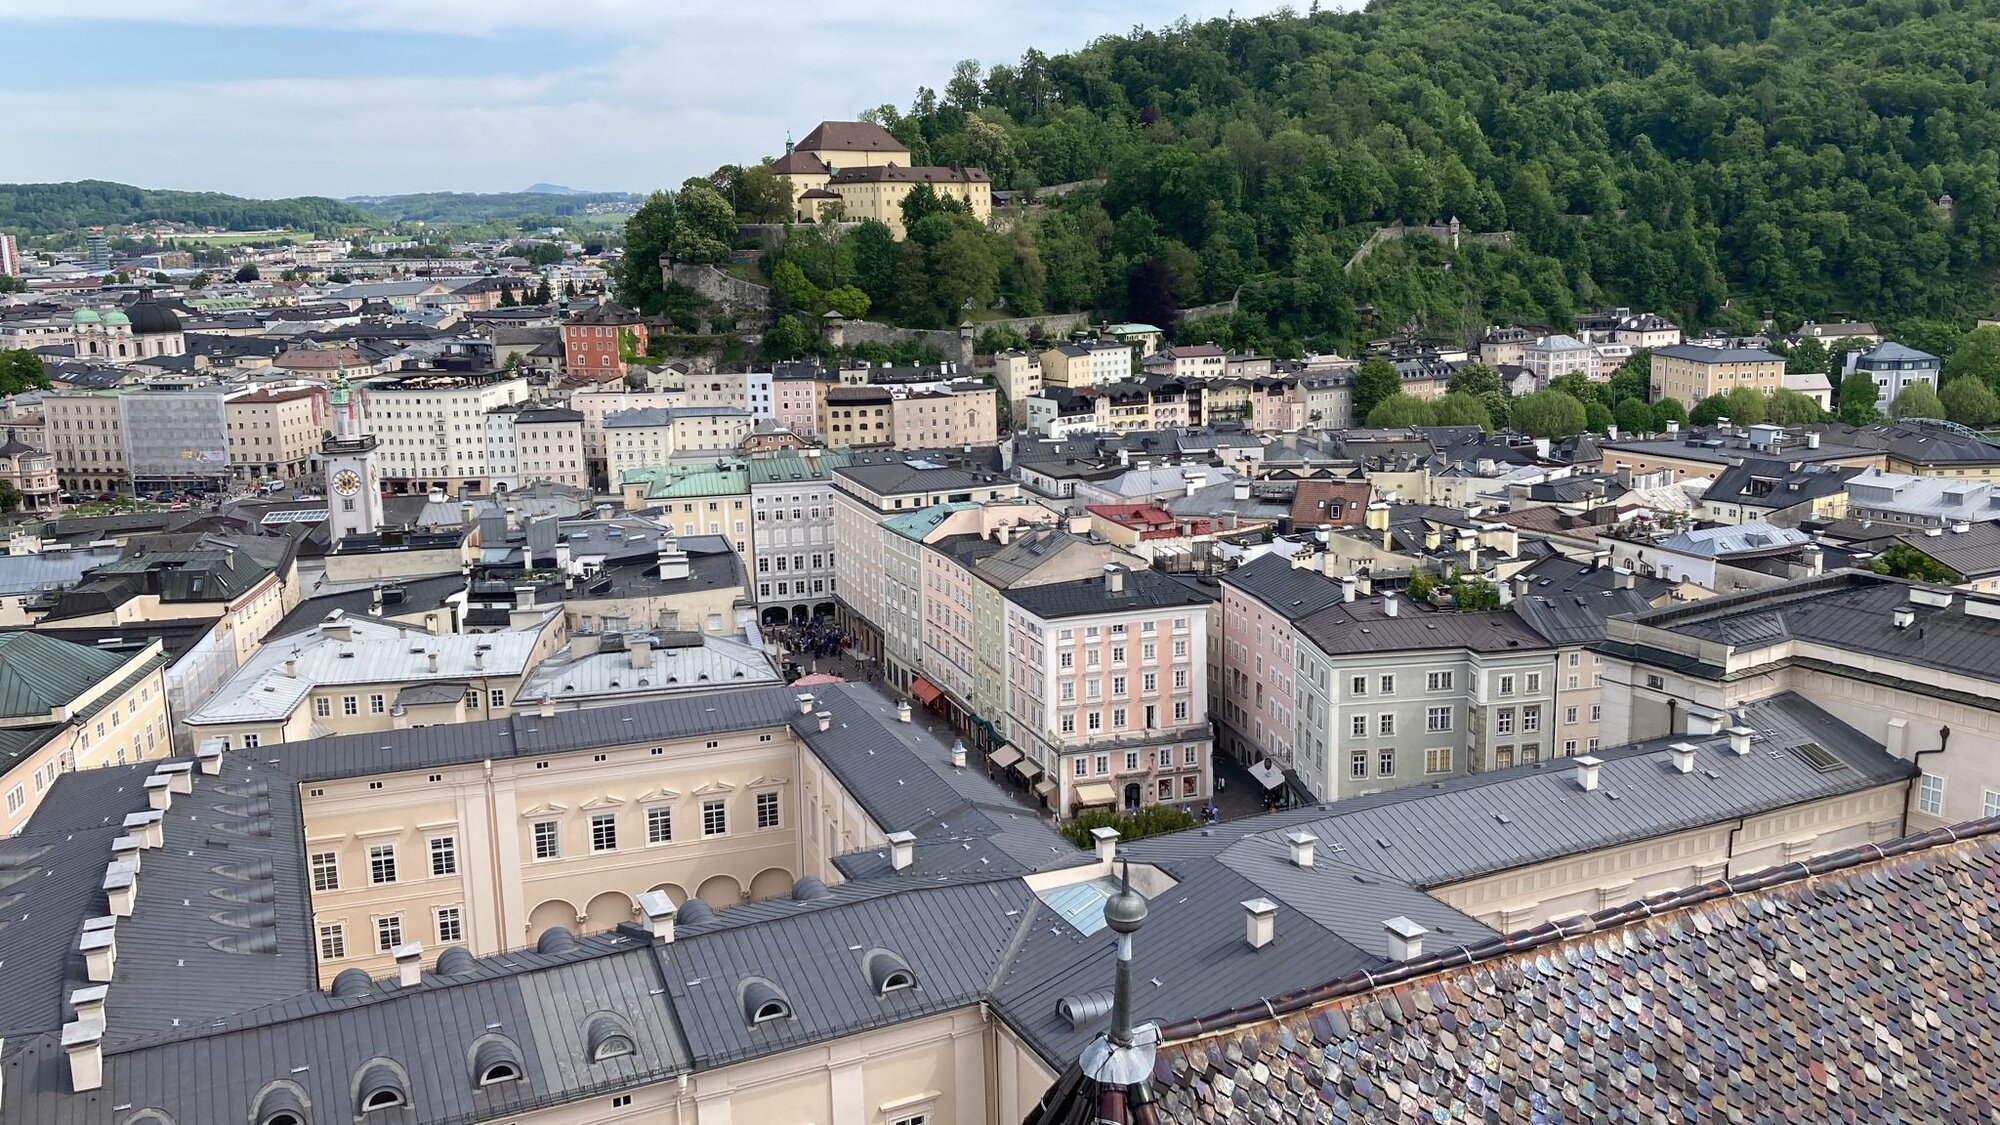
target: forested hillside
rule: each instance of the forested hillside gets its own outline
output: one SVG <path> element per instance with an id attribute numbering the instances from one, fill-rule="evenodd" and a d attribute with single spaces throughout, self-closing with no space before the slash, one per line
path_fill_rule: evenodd
<path id="1" fill-rule="evenodd" d="M 1031 209 L 1030 237 L 996 238 L 994 291 L 1016 315 L 1057 307 L 1146 308 L 1162 284 L 1181 305 L 1224 298 L 1242 286 L 1246 314 L 1222 329 L 1265 347 L 1340 346 L 1357 336 L 1353 305 L 1374 305 L 1376 332 L 1417 316 L 1439 334 L 1499 318 L 1563 326 L 1576 310 L 1607 302 L 1661 310 L 1697 327 L 1773 313 L 1783 322 L 1846 313 L 1896 324 L 1990 314 L 2000 253 L 2000 0 L 1507 0 L 1377 0 L 1367 12 L 1208 22 L 1103 39 L 1075 53 L 986 68 L 964 63 L 939 92 L 920 90 L 908 112 L 885 106 L 868 113 L 912 146 L 914 161 L 984 166 L 1004 189 L 1106 179 Z M 1452 256 L 1427 241 L 1391 242 L 1348 275 L 1340 268 L 1368 232 L 1390 220 L 1435 224 L 1456 215 L 1467 231 L 1515 231 L 1511 248 L 1469 247 Z M 812 278 L 823 289 L 856 279 Z"/>
<path id="2" fill-rule="evenodd" d="M 81 181 L 65 183 L 0 184 L 0 229 L 36 236 L 74 231 L 82 227 L 142 223 L 153 219 L 235 230 L 296 229 L 328 234 L 337 226 L 368 223 L 368 217 L 349 205 L 332 199 L 311 197 L 271 200 L 246 199 L 221 193 L 155 190 L 104 181 Z"/>

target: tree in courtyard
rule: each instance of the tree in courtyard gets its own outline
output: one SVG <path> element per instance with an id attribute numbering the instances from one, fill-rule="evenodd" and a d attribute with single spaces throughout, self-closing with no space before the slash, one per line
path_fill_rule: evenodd
<path id="1" fill-rule="evenodd" d="M 1352 388 L 1353 417 L 1365 419 L 1374 408 L 1389 397 L 1402 393 L 1402 379 L 1395 367 L 1387 360 L 1379 356 L 1369 356 L 1358 365 Z"/>
<path id="2" fill-rule="evenodd" d="M 1435 413 L 1431 403 L 1408 394 L 1398 393 L 1380 401 L 1366 416 L 1365 425 L 1371 428 L 1401 428 L 1415 426 L 1428 426 L 1435 423 Z"/>
<path id="3" fill-rule="evenodd" d="M 1968 426 L 1985 426 L 2000 419 L 2000 396 L 1996 396 L 1983 380 L 1975 377 L 1965 377 L 1949 381 L 1938 394 L 1947 419 Z"/>
<path id="4" fill-rule="evenodd" d="M 1911 383 L 1898 393 L 1890 405 L 1889 414 L 1895 418 L 1944 418 L 1946 410 L 1937 393 L 1926 383 Z"/>
<path id="5" fill-rule="evenodd" d="M 1556 439 L 1569 437 L 1583 431 L 1588 423 L 1586 408 L 1574 397 L 1555 390 L 1546 390 L 1521 397 L 1514 402 L 1511 414 L 1511 423 L 1514 429 L 1537 438 Z"/>
<path id="6" fill-rule="evenodd" d="M 1881 392 L 1871 375 L 1861 371 L 1855 371 L 1841 380 L 1837 391 L 1836 412 L 1839 420 L 1849 425 L 1860 426 L 1870 425 L 1880 420 L 1880 413 L 1876 406 Z"/>

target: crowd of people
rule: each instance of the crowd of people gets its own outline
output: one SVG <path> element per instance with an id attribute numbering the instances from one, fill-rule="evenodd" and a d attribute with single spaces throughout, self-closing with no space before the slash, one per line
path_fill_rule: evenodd
<path id="1" fill-rule="evenodd" d="M 832 621 L 822 619 L 811 623 L 776 626 L 767 629 L 765 633 L 782 644 L 789 654 L 795 657 L 828 658 L 841 655 L 852 643 L 852 637 Z"/>

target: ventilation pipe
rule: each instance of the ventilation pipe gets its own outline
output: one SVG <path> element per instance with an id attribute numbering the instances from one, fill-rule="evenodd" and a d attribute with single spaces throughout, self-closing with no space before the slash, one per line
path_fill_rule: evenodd
<path id="1" fill-rule="evenodd" d="M 1384 927 L 1388 937 L 1388 956 L 1390 960 L 1405 964 L 1419 959 L 1423 956 L 1423 939 L 1429 930 L 1405 916 L 1398 916 L 1384 921 Z"/>
<path id="2" fill-rule="evenodd" d="M 1685 742 L 1677 742 L 1668 747 L 1672 764 L 1675 771 L 1681 774 L 1690 774 L 1693 770 L 1697 747 L 1693 744 Z"/>
<path id="3" fill-rule="evenodd" d="M 914 834 L 907 830 L 888 834 L 887 841 L 890 846 L 890 853 L 892 870 L 899 871 L 907 870 L 914 863 Z"/>
<path id="4" fill-rule="evenodd" d="M 675 940 L 674 929 L 677 912 L 677 907 L 666 892 L 656 890 L 647 892 L 639 896 L 638 904 L 645 917 L 649 931 L 654 940 L 664 944 L 671 944 Z"/>
<path id="5" fill-rule="evenodd" d="M 220 773 L 224 752 L 217 739 L 205 740 L 196 753 L 197 762 L 201 771 L 204 775 L 214 776 Z"/>
<path id="6" fill-rule="evenodd" d="M 1578 786 L 1583 792 L 1595 792 L 1598 787 L 1602 760 L 1594 756 L 1586 755 L 1575 759 L 1575 779 Z"/>
<path id="7" fill-rule="evenodd" d="M 1245 913 L 1247 943 L 1254 949 L 1261 949 L 1271 944 L 1275 937 L 1275 916 L 1278 905 L 1265 897 L 1242 902 Z"/>
<path id="8" fill-rule="evenodd" d="M 391 952 L 397 969 L 399 988 L 413 988 L 421 983 L 421 959 L 424 947 L 421 942 L 410 942 L 395 946 Z"/>
<path id="9" fill-rule="evenodd" d="M 192 794 L 192 783 L 193 763 L 185 762 L 167 762 L 156 767 L 153 773 L 166 776 L 170 779 L 170 792 L 177 794 Z"/>
<path id="10" fill-rule="evenodd" d="M 131 835 L 121 835 L 112 841 L 111 849 L 114 861 L 125 864 L 136 873 L 141 867 L 142 843 L 138 837 Z"/>
<path id="11" fill-rule="evenodd" d="M 1124 568 L 1114 564 L 1104 566 L 1104 580 L 1106 592 L 1110 594 L 1122 594 L 1124 590 L 1125 572 Z"/>
<path id="12" fill-rule="evenodd" d="M 1099 827 L 1091 830 L 1096 861 L 1108 869 L 1115 861 L 1116 847 L 1120 834 L 1116 829 L 1109 827 Z"/>
<path id="13" fill-rule="evenodd" d="M 155 809 L 144 812 L 130 814 L 124 818 L 123 827 L 128 835 L 134 835 L 139 838 L 144 848 L 151 849 L 162 847 L 163 835 L 162 828 L 163 814 Z"/>
<path id="14" fill-rule="evenodd" d="M 1286 838 L 1290 848 L 1291 863 L 1301 868 L 1312 868 L 1314 864 L 1314 853 L 1317 836 L 1303 830 L 1299 830 L 1288 834 Z"/>
<path id="15" fill-rule="evenodd" d="M 1340 579 L 1342 599 L 1343 604 L 1351 604 L 1355 602 L 1359 583 L 1357 578 L 1351 574 Z"/>
<path id="16" fill-rule="evenodd" d="M 439 669 L 439 654 L 435 651 L 431 651 L 427 653 L 427 662 L 429 674 L 436 674 Z"/>
<path id="17" fill-rule="evenodd" d="M 149 809 L 165 813 L 170 807 L 172 800 L 172 781 L 168 776 L 161 774 L 154 774 L 147 777 L 143 784 L 147 796 Z"/>
<path id="18" fill-rule="evenodd" d="M 69 995 L 69 1003 L 78 1022 L 105 1022 L 105 1006 L 108 993 L 108 986 L 99 984 L 73 990 Z"/>
<path id="19" fill-rule="evenodd" d="M 1911 627 L 1915 621 L 1915 615 L 1913 610 L 1906 606 L 1899 606 L 1892 611 L 1892 625 L 1898 629 L 1905 629 Z"/>
<path id="20" fill-rule="evenodd" d="M 962 769 L 966 767 L 967 761 L 967 749 L 961 739 L 955 739 L 951 749 L 951 760 L 954 768 Z"/>
<path id="21" fill-rule="evenodd" d="M 908 700 L 899 700 L 897 706 L 897 718 L 899 722 L 908 723 L 912 722 L 912 709 Z M 821 729 L 827 729 L 823 725 Z"/>
<path id="22" fill-rule="evenodd" d="M 1383 595 L 1383 612 L 1386 617 L 1393 618 L 1398 617 L 1398 600 L 1393 592 L 1388 592 Z"/>

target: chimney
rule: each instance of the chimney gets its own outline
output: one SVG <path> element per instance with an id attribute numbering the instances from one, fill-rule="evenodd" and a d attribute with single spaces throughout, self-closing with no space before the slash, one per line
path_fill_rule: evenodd
<path id="1" fill-rule="evenodd" d="M 123 826 L 128 835 L 135 835 L 141 840 L 143 848 L 152 849 L 162 847 L 162 826 L 163 814 L 157 810 L 128 814 L 124 819 Z"/>
<path id="2" fill-rule="evenodd" d="M 1525 598 L 1529 595 L 1531 588 L 1531 579 L 1524 573 L 1515 575 L 1511 582 L 1513 598 L 1517 600 Z"/>
<path id="3" fill-rule="evenodd" d="M 1808 575 L 1820 575 L 1824 569 L 1824 556 L 1823 549 L 1816 543 L 1806 545 L 1801 554 L 1803 564 Z"/>
<path id="4" fill-rule="evenodd" d="M 1751 728 L 1740 725 L 1728 727 L 1726 731 L 1731 751 L 1738 756 L 1747 756 L 1750 752 L 1754 732 Z"/>
<path id="5" fill-rule="evenodd" d="M 1806 442 L 1808 450 L 1816 450 L 1820 448 L 1821 438 L 1821 434 L 1816 431 L 1809 431 L 1806 436 Z"/>
<path id="6" fill-rule="evenodd" d="M 197 751 L 196 755 L 200 770 L 205 775 L 213 776 L 220 773 L 224 753 L 218 739 L 206 739 Z"/>
<path id="7" fill-rule="evenodd" d="M 1258 898 L 1242 902 L 1245 913 L 1247 942 L 1252 948 L 1261 949 L 1271 944 L 1275 936 L 1275 918 L 1277 904 L 1266 898 Z"/>
<path id="8" fill-rule="evenodd" d="M 689 557 L 685 551 L 679 549 L 677 539 L 662 537 L 656 557 L 660 579 L 668 581 L 684 579 L 688 578 L 690 573 Z"/>
<path id="9" fill-rule="evenodd" d="M 1357 595 L 1358 581 L 1355 576 L 1350 575 L 1340 578 L 1342 590 L 1342 602 L 1348 604 L 1354 603 Z"/>
<path id="10" fill-rule="evenodd" d="M 674 930 L 677 908 L 666 892 L 655 890 L 639 895 L 638 904 L 645 917 L 649 931 L 655 940 L 664 944 L 671 944 L 675 939 Z"/>
<path id="11" fill-rule="evenodd" d="M 172 798 L 171 779 L 165 775 L 154 774 L 147 777 L 143 784 L 147 796 L 150 809 L 163 812 L 170 808 Z"/>
<path id="12" fill-rule="evenodd" d="M 69 1003 L 78 1022 L 105 1022 L 105 1006 L 108 989 L 107 985 L 93 985 L 73 990 L 69 995 Z"/>
<path id="13" fill-rule="evenodd" d="M 296 656 L 288 656 L 284 662 L 285 675 L 290 676 L 296 676 L 297 670 L 297 661 Z"/>
<path id="14" fill-rule="evenodd" d="M 1892 625 L 1898 629 L 1905 629 L 1914 624 L 1915 616 L 1913 609 L 1906 606 L 1899 606 L 1892 611 Z"/>
<path id="15" fill-rule="evenodd" d="M 833 716 L 830 711 L 820 710 L 816 714 L 818 729 L 823 732 L 830 730 Z"/>
<path id="16" fill-rule="evenodd" d="M 130 917 L 133 913 L 136 895 L 136 872 L 127 864 L 115 860 L 107 865 L 102 883 L 112 915 L 116 917 Z"/>
<path id="17" fill-rule="evenodd" d="M 1398 599 L 1392 590 L 1383 594 L 1383 608 L 1385 616 L 1393 618 L 1398 616 Z"/>
<path id="18" fill-rule="evenodd" d="M 897 718 L 899 722 L 906 723 L 912 722 L 912 710 L 909 700 L 898 700 L 897 709 Z M 821 729 L 826 729 L 823 724 Z"/>
<path id="19" fill-rule="evenodd" d="M 1711 735 L 1721 732 L 1723 725 L 1723 716 L 1702 707 L 1690 706 L 1687 713 L 1687 734 L 1692 735 Z"/>
<path id="20" fill-rule="evenodd" d="M 1680 426 L 1679 422 L 1675 420 L 1668 420 L 1666 423 L 1666 432 L 1667 436 L 1672 437 L 1677 436 L 1679 432 Z"/>
<path id="21" fill-rule="evenodd" d="M 627 644 L 629 667 L 635 670 L 646 670 L 651 668 L 653 661 L 651 648 L 653 639 L 649 636 L 628 637 Z"/>
<path id="22" fill-rule="evenodd" d="M 1291 863 L 1301 868 L 1312 868 L 1314 864 L 1314 847 L 1317 841 L 1317 836 L 1303 830 L 1299 830 L 1288 834 L 1286 838 L 1290 848 Z"/>
<path id="23" fill-rule="evenodd" d="M 552 697 L 546 694 L 541 697 L 538 708 L 538 716 L 545 719 L 555 717 L 555 708 Z"/>
<path id="24" fill-rule="evenodd" d="M 1693 770 L 1695 755 L 1697 748 L 1694 744 L 1686 742 L 1675 742 L 1668 747 L 1672 764 L 1675 771 L 1681 774 L 1690 774 Z"/>
<path id="25" fill-rule="evenodd" d="M 413 988 L 421 983 L 421 960 L 423 949 L 421 942 L 409 942 L 394 947 L 391 952 L 397 969 L 399 988 Z"/>
<path id="26" fill-rule="evenodd" d="M 78 1093 L 100 1089 L 102 1082 L 102 1040 L 106 1027 L 101 1020 L 91 1021 L 81 1020 L 64 1025 L 61 1034 L 61 1043 L 69 1062 L 72 1091 Z"/>
<path id="27" fill-rule="evenodd" d="M 1246 480 L 1239 480 L 1233 483 L 1232 493 L 1233 499 L 1238 502 L 1244 502 L 1249 500 L 1251 495 L 1251 483 Z"/>
<path id="28" fill-rule="evenodd" d="M 124 864 L 136 873 L 141 869 L 142 841 L 135 835 L 121 835 L 112 841 L 111 849 L 114 860 Z"/>
<path id="29" fill-rule="evenodd" d="M 476 647 L 473 656 L 474 669 L 484 671 L 485 650 L 485 646 Z"/>
<path id="30" fill-rule="evenodd" d="M 1636 573 L 1629 567 L 1620 567 L 1615 570 L 1613 583 L 1616 588 L 1622 590 L 1634 590 L 1636 586 Z"/>
<path id="31" fill-rule="evenodd" d="M 815 698 L 813 694 L 808 692 L 801 692 L 794 697 L 800 714 L 811 714 L 814 708 Z"/>
<path id="32" fill-rule="evenodd" d="M 192 794 L 192 783 L 193 763 L 185 762 L 167 762 L 155 767 L 154 774 L 167 776 L 171 783 L 169 788 L 172 793 L 183 795 Z"/>
<path id="33" fill-rule="evenodd" d="M 1398 916 L 1384 921 L 1384 928 L 1388 935 L 1388 958 L 1400 964 L 1415 961 L 1423 957 L 1423 939 L 1429 930 L 1405 916 Z"/>
<path id="34" fill-rule="evenodd" d="M 964 769 L 967 763 L 967 749 L 961 739 L 955 739 L 951 749 L 952 764 L 955 768 Z"/>
<path id="35" fill-rule="evenodd" d="M 1591 792 L 1597 791 L 1602 760 L 1594 756 L 1587 755 L 1575 758 L 1575 779 L 1578 786 L 1582 791 Z"/>
<path id="36" fill-rule="evenodd" d="M 1122 594 L 1124 590 L 1124 568 L 1115 564 L 1104 565 L 1104 580 L 1106 594 Z"/>
<path id="37" fill-rule="evenodd" d="M 1380 501 L 1369 503 L 1364 517 L 1366 529 L 1373 531 L 1387 531 L 1389 527 L 1390 508 L 1388 504 Z"/>
<path id="38" fill-rule="evenodd" d="M 112 978 L 116 959 L 115 916 L 104 916 L 86 920 L 78 948 L 84 954 L 87 979 L 93 983 L 108 983 Z"/>
<path id="39" fill-rule="evenodd" d="M 432 674 L 436 674 L 439 669 L 439 654 L 435 651 L 431 651 L 427 653 L 427 659 L 428 671 Z"/>
<path id="40" fill-rule="evenodd" d="M 906 870 L 913 864 L 915 836 L 910 831 L 900 831 L 888 834 L 887 838 L 890 848 L 892 869 L 896 871 Z"/>
<path id="41" fill-rule="evenodd" d="M 1611 554 L 1609 548 L 1599 548 L 1592 552 L 1592 570 L 1600 570 L 1609 565 Z"/>
<path id="42" fill-rule="evenodd" d="M 1356 582 L 1359 595 L 1369 597 L 1372 593 L 1372 576 L 1364 574 L 1354 576 Z"/>
<path id="43" fill-rule="evenodd" d="M 1115 861 L 1116 845 L 1120 835 L 1116 829 L 1108 827 L 1099 827 L 1091 830 L 1096 860 L 1108 869 Z"/>

